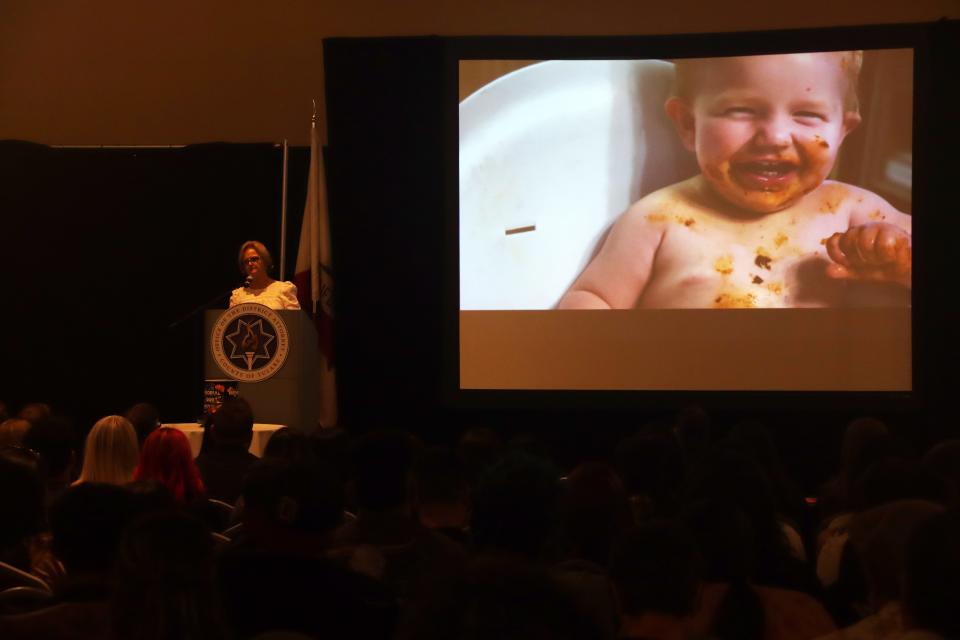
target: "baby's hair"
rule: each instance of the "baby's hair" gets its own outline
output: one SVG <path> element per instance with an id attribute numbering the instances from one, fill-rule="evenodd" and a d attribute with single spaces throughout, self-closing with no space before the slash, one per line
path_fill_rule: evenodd
<path id="1" fill-rule="evenodd" d="M 841 68 L 847 79 L 848 83 L 847 91 L 844 97 L 844 107 L 845 111 L 859 112 L 858 88 L 859 76 L 862 66 L 863 56 L 863 50 L 830 52 L 839 56 Z M 716 60 L 716 58 L 688 58 L 671 60 L 675 67 L 675 77 L 672 95 L 688 100 L 692 97 L 696 71 L 698 67 L 702 67 L 705 63 Z"/>

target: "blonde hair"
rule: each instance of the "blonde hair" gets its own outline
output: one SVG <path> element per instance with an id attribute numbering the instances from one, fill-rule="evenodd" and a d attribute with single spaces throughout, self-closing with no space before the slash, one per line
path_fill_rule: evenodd
<path id="1" fill-rule="evenodd" d="M 131 422 L 122 416 L 111 415 L 98 420 L 88 434 L 85 445 L 83 466 L 77 483 L 90 482 L 120 485 L 130 482 L 139 459 L 139 448 L 136 432 Z"/>
<path id="2" fill-rule="evenodd" d="M 264 271 L 269 271 L 273 266 L 272 256 L 263 243 L 255 240 L 250 240 L 243 243 L 240 248 L 238 255 L 238 263 L 241 273 L 245 273 L 244 254 L 248 249 L 254 249 L 260 257 L 263 262 Z"/>
<path id="3" fill-rule="evenodd" d="M 839 55 L 841 69 L 847 80 L 847 89 L 844 99 L 844 110 L 849 111 L 859 112 L 858 85 L 863 59 L 863 50 L 852 50 L 849 51 L 825 52 Z M 672 59 L 675 69 L 675 76 L 672 94 L 688 101 L 693 95 L 693 89 L 697 69 L 703 67 L 703 63 L 715 60 L 715 58 L 692 58 L 688 59 Z"/>

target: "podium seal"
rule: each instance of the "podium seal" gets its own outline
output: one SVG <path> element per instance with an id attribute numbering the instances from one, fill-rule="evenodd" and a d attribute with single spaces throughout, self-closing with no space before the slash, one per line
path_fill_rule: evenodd
<path id="1" fill-rule="evenodd" d="M 222 314 L 213 326 L 211 334 L 211 351 L 218 366 L 230 377 L 243 382 L 259 382 L 270 378 L 283 366 L 289 351 L 289 338 L 286 326 L 280 315 L 268 307 L 255 303 L 245 303 L 234 306 Z"/>

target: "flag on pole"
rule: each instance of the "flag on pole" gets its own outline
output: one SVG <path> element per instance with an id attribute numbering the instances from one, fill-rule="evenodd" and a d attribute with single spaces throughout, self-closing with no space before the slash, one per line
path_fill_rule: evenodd
<path id="1" fill-rule="evenodd" d="M 335 376 L 333 338 L 333 301 L 334 285 L 331 267 L 331 249 L 325 181 L 324 165 L 315 113 L 311 125 L 311 147 L 307 194 L 304 211 L 294 279 L 301 307 L 311 313 L 318 331 L 319 352 L 320 406 L 319 419 L 322 426 L 329 427 L 337 424 L 336 380 Z"/>

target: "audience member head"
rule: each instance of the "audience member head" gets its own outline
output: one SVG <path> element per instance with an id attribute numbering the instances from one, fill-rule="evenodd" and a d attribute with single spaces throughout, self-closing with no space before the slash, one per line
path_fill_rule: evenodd
<path id="1" fill-rule="evenodd" d="M 145 441 L 134 476 L 134 480 L 154 480 L 165 486 L 179 504 L 188 504 L 204 498 L 205 490 L 199 471 L 194 460 L 188 439 L 182 432 L 174 428 L 163 427 L 153 432 Z"/>
<path id="2" fill-rule="evenodd" d="M 48 404 L 42 403 L 29 403 L 20 410 L 17 417 L 24 419 L 33 424 L 36 424 L 50 419 L 53 415 L 52 409 Z"/>
<path id="3" fill-rule="evenodd" d="M 59 417 L 53 417 L 49 419 L 34 423 L 24 436 L 23 445 L 38 452 L 41 458 L 41 466 L 45 480 L 49 488 L 62 486 L 68 483 L 72 472 L 76 449 L 76 434 L 72 426 L 66 419 Z"/>
<path id="4" fill-rule="evenodd" d="M 341 481 L 345 481 L 349 474 L 351 443 L 348 433 L 343 429 L 338 427 L 316 428 L 309 437 L 317 464 L 333 472 Z"/>
<path id="5" fill-rule="evenodd" d="M 499 434 L 491 429 L 483 427 L 476 427 L 465 430 L 460 437 L 457 447 L 457 452 L 462 462 L 469 486 L 475 486 L 477 480 L 486 469 L 498 460 L 502 453 L 504 448 L 503 442 Z"/>
<path id="6" fill-rule="evenodd" d="M 469 508 L 469 490 L 461 461 L 453 451 L 445 447 L 431 447 L 423 451 L 414 467 L 413 476 L 416 506 L 421 523 L 430 528 L 439 529 L 463 529 L 467 524 Z"/>
<path id="7" fill-rule="evenodd" d="M 280 458 L 296 464 L 314 465 L 318 463 L 313 450 L 311 442 L 307 435 L 300 431 L 289 427 L 283 427 L 272 434 L 263 452 L 263 457 Z"/>
<path id="8" fill-rule="evenodd" d="M 31 428 L 31 423 L 25 419 L 17 418 L 4 420 L 0 425 L 0 448 L 11 446 L 21 446 L 27 431 Z"/>
<path id="9" fill-rule="evenodd" d="M 93 483 L 85 483 L 69 488 L 50 508 L 50 524 L 53 537 L 53 552 L 66 568 L 68 575 L 84 573 L 106 574 L 112 569 L 121 532 L 134 515 L 133 503 L 130 493 L 123 488 L 113 485 Z"/>
<path id="10" fill-rule="evenodd" d="M 757 555 L 754 551 L 754 535 L 750 520 L 738 506 L 718 498 L 689 504 L 683 509 L 682 520 L 694 537 L 702 558 L 702 577 L 704 582 L 725 584 L 729 587 L 710 619 L 702 621 L 708 626 L 710 637 L 721 639 L 759 638 L 764 636 L 765 615 L 761 601 L 751 585 L 756 572 Z"/>
<path id="11" fill-rule="evenodd" d="M 954 507 L 960 506 L 960 439 L 954 439 L 938 443 L 925 454 L 922 460 L 922 468 L 940 478 L 945 484 L 948 494 L 948 503 Z"/>
<path id="12" fill-rule="evenodd" d="M 131 423 L 135 429 L 139 446 L 142 446 L 148 436 L 157 428 L 161 426 L 159 412 L 156 406 L 149 403 L 143 402 L 135 404 L 127 410 L 126 417 Z"/>
<path id="13" fill-rule="evenodd" d="M 711 443 L 712 427 L 710 416 L 702 407 L 691 405 L 680 410 L 675 418 L 673 432 L 684 451 L 688 460 L 696 460 L 708 449 Z"/>
<path id="14" fill-rule="evenodd" d="M 568 475 L 565 490 L 561 497 L 561 512 L 566 541 L 570 544 L 572 554 L 576 557 L 588 560 L 605 567 L 609 559 L 612 541 L 633 523 L 629 501 L 620 478 L 611 466 L 600 462 L 587 462 L 579 465 Z"/>
<path id="15" fill-rule="evenodd" d="M 790 479 L 789 475 L 784 467 L 772 436 L 768 429 L 761 422 L 752 420 L 738 423 L 727 435 L 725 445 L 748 456 L 758 464 L 770 482 L 777 502 L 778 511 L 782 513 L 792 513 L 801 507 L 801 497 L 799 491 Z"/>
<path id="16" fill-rule="evenodd" d="M 770 483 L 757 463 L 743 454 L 728 449 L 719 449 L 706 457 L 692 472 L 688 489 L 687 504 L 695 504 L 699 502 L 716 503 L 726 503 L 738 508 L 748 520 L 753 534 L 755 559 L 754 566 L 759 577 L 772 575 L 789 563 L 790 553 L 785 535 L 776 514 L 776 502 Z"/>
<path id="17" fill-rule="evenodd" d="M 850 523 L 848 543 L 857 555 L 874 611 L 878 610 L 889 601 L 899 600 L 904 576 L 904 561 L 908 540 L 917 527 L 935 515 L 944 511 L 942 506 L 923 500 L 897 500 L 857 514 Z"/>
<path id="18" fill-rule="evenodd" d="M 617 444 L 615 456 L 617 470 L 631 499 L 644 501 L 649 504 L 640 515 L 672 515 L 676 508 L 676 499 L 685 474 L 683 455 L 679 445 L 669 430 L 655 424 L 646 427 L 636 434 L 626 438 Z"/>
<path id="19" fill-rule="evenodd" d="M 519 452 L 548 461 L 554 462 L 555 458 L 547 443 L 533 433 L 519 433 L 510 438 L 507 443 L 507 450 Z"/>
<path id="20" fill-rule="evenodd" d="M 0 515 L 0 551 L 16 546 L 32 535 L 39 532 L 44 520 L 44 489 L 37 467 L 39 461 L 26 458 L 29 454 L 25 451 L 14 449 L 0 449 Z"/>
<path id="21" fill-rule="evenodd" d="M 264 457 L 249 468 L 244 480 L 242 495 L 244 503 L 243 515 L 245 528 L 251 536 L 268 535 L 278 529 L 287 529 L 315 535 L 323 535 L 333 530 L 341 521 L 343 509 L 343 491 L 336 475 L 316 465 L 299 464 L 280 458 Z"/>
<path id="22" fill-rule="evenodd" d="M 597 624 L 581 610 L 571 596 L 545 572 L 525 564 L 498 559 L 485 558 L 457 575 L 437 580 L 431 589 L 415 601 L 410 608 L 411 614 L 402 623 L 397 637 L 403 640 L 435 640 L 495 638 L 499 640 L 524 640 L 539 639 L 562 640 L 598 640 L 604 636 Z"/>
<path id="23" fill-rule="evenodd" d="M 891 435 L 885 423 L 875 418 L 867 417 L 862 417 L 853 420 L 848 425 L 844 433 L 841 450 L 841 473 L 848 483 L 852 484 L 860 474 L 876 461 L 895 453 L 895 449 Z"/>
<path id="24" fill-rule="evenodd" d="M 215 444 L 219 447 L 239 447 L 245 449 L 249 448 L 253 433 L 254 416 L 250 404 L 241 397 L 226 399 L 212 417 L 212 433 Z"/>
<path id="25" fill-rule="evenodd" d="M 415 443 L 412 437 L 405 432 L 389 430 L 378 430 L 367 433 L 356 442 L 351 456 L 356 503 L 359 509 L 381 512 L 409 506 L 409 492 L 410 474 L 413 463 Z"/>
<path id="26" fill-rule="evenodd" d="M 686 504 L 681 515 L 682 521 L 695 538 L 701 555 L 703 579 L 708 582 L 729 583 L 750 581 L 754 577 L 756 560 L 753 553 L 754 535 L 750 520 L 738 506 L 728 501 L 717 498 Z"/>
<path id="27" fill-rule="evenodd" d="M 215 581 L 213 542 L 209 532 L 200 521 L 184 513 L 165 512 L 147 515 L 133 522 L 125 531 L 120 541 L 117 557 L 116 584 L 112 605 L 112 615 L 115 637 L 119 639 L 139 639 L 200 638 L 214 640 L 226 637 Z"/>
<path id="28" fill-rule="evenodd" d="M 414 476 L 418 504 L 448 504 L 462 501 L 467 490 L 463 467 L 457 455 L 447 447 L 438 446 L 425 449 L 422 453 L 414 466 Z"/>
<path id="29" fill-rule="evenodd" d="M 932 517 L 918 526 L 909 539 L 904 568 L 903 606 L 906 626 L 936 632 L 947 638 L 960 638 L 960 618 L 957 614 L 960 609 L 960 511 L 950 510 Z"/>
<path id="30" fill-rule="evenodd" d="M 542 459 L 520 452 L 509 452 L 482 475 L 474 494 L 471 521 L 471 531 L 476 548 L 482 552 L 507 553 L 533 560 L 542 560 L 554 539 L 558 525 L 559 472 L 553 465 Z"/>
<path id="31" fill-rule="evenodd" d="M 851 506 L 857 510 L 867 509 L 897 500 L 914 499 L 927 500 L 943 504 L 948 501 L 948 489 L 940 478 L 922 468 L 918 462 L 897 458 L 885 458 L 877 461 L 856 479 L 851 492 Z"/>
<path id="32" fill-rule="evenodd" d="M 81 472 L 77 482 L 94 482 L 121 485 L 130 482 L 138 462 L 139 450 L 136 433 L 131 423 L 125 418 L 114 414 L 100 419 L 96 422 L 87 436 Z"/>
<path id="33" fill-rule="evenodd" d="M 610 576 L 615 586 L 620 606 L 623 630 L 629 635 L 633 625 L 644 615 L 653 614 L 679 622 L 694 612 L 700 585 L 699 557 L 694 539 L 684 527 L 671 521 L 652 519 L 627 532 L 615 546 L 610 562 Z"/>

